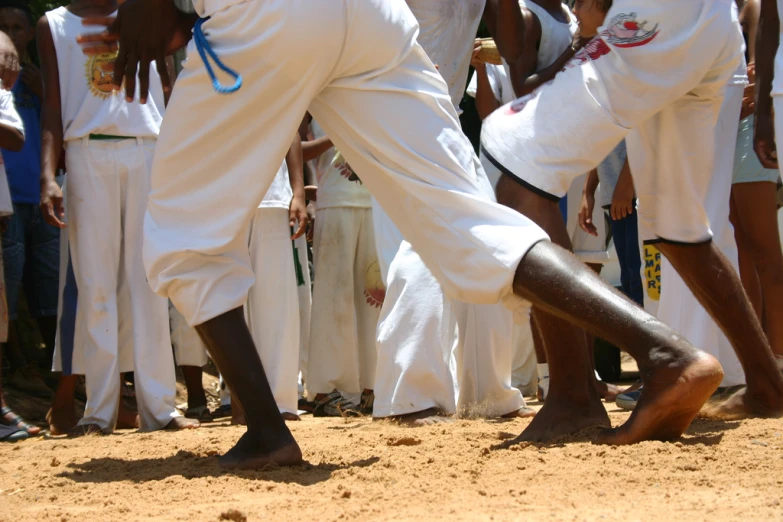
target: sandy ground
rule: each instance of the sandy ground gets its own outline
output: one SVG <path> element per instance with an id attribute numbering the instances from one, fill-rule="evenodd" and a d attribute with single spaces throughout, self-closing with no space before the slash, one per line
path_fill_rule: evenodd
<path id="1" fill-rule="evenodd" d="M 461 421 L 446 427 L 409 428 L 363 419 L 350 420 L 305 418 L 301 423 L 290 423 L 309 463 L 296 468 L 222 474 L 214 456 L 228 449 L 242 429 L 215 422 L 195 431 L 178 433 L 120 432 L 111 436 L 70 439 L 40 439 L 0 445 L 0 521 L 39 520 L 273 520 L 277 521 L 422 520 L 783 520 L 783 420 L 731 422 L 697 421 L 679 443 L 645 443 L 630 447 L 592 446 L 589 432 L 558 444 L 498 447 L 525 427 L 528 420 L 488 421 Z M 614 424 L 628 417 L 607 403 Z"/>

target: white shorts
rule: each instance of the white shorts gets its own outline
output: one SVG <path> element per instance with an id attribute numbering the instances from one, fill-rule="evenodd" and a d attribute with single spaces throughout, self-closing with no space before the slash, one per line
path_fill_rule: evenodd
<path id="1" fill-rule="evenodd" d="M 231 95 L 216 94 L 193 41 L 188 48 L 188 57 L 167 109 L 155 155 L 145 227 L 144 260 L 152 289 L 169 298 L 193 326 L 243 305 L 254 279 L 246 242 L 248 228 L 306 111 L 312 114 L 449 294 L 460 301 L 490 304 L 502 299 L 511 307 L 521 304 L 511 291 L 516 268 L 528 249 L 548 236 L 529 219 L 490 200 L 477 158 L 461 129 L 447 87 L 417 41 L 418 25 L 404 0 L 247 0 L 214 12 L 204 24 L 204 34 L 221 60 L 244 76 L 243 88 Z"/>
<path id="2" fill-rule="evenodd" d="M 715 131 L 726 85 L 734 79 L 742 61 L 743 38 L 732 12 L 733 0 L 616 0 L 598 36 L 576 55 L 552 82 L 496 111 L 484 123 L 481 142 L 485 155 L 501 170 L 526 187 L 548 198 L 558 199 L 565 195 L 573 179 L 596 167 L 622 139 L 627 137 L 628 151 L 639 203 L 640 230 L 647 230 L 650 238 L 692 243 L 710 240 L 712 234 L 703 204 L 713 172 Z"/>

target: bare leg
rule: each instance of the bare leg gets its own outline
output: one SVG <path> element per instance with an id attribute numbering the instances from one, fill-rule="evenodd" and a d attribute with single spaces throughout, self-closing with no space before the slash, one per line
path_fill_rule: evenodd
<path id="1" fill-rule="evenodd" d="M 628 444 L 646 440 L 671 440 L 681 435 L 719 384 L 724 375 L 719 363 L 711 356 L 695 348 L 669 328 L 607 285 L 575 257 L 559 247 L 548 242 L 542 242 L 535 245 L 522 260 L 516 272 L 514 290 L 517 295 L 531 301 L 539 308 L 582 327 L 624 349 L 636 359 L 645 383 L 645 392 L 629 420 L 623 426 L 603 433 L 598 441 L 613 444 Z M 568 366 L 568 356 L 586 352 L 565 346 L 558 365 Z M 595 390 L 583 376 L 581 394 L 595 396 Z M 564 378 L 563 371 L 552 369 L 555 359 L 550 357 L 550 366 L 554 380 Z M 548 421 L 569 423 L 573 420 L 550 415 Z M 533 423 L 542 418 L 543 408 Z M 519 440 L 528 440 L 526 431 Z M 553 428 L 552 432 L 568 430 Z"/>
<path id="2" fill-rule="evenodd" d="M 526 440 L 544 440 L 572 433 L 590 426 L 609 426 L 610 422 L 598 394 L 592 365 L 589 359 L 584 331 L 560 317 L 552 315 L 538 308 L 533 300 L 533 314 L 545 347 L 550 373 L 550 389 L 545 404 L 523 434 Z M 525 214 L 548 233 L 553 242 L 567 249 L 571 249 L 570 240 L 557 203 L 525 189 L 506 175 L 502 175 L 497 186 L 498 202 Z"/>
<path id="3" fill-rule="evenodd" d="M 189 409 L 207 406 L 207 400 L 203 386 L 203 368 L 195 366 L 180 366 L 182 371 L 187 391 Z"/>
<path id="4" fill-rule="evenodd" d="M 747 416 L 783 416 L 783 376 L 777 368 L 776 362 L 760 324 L 743 289 L 739 278 L 729 262 L 713 243 L 709 242 L 695 245 L 660 243 L 659 248 L 670 261 L 699 301 L 715 320 L 734 347 L 745 373 L 748 386 L 733 396 L 722 406 L 711 411 L 716 415 L 735 418 Z"/>
<path id="5" fill-rule="evenodd" d="M 282 465 L 295 465 L 302 462 L 301 451 L 279 412 L 257 351 L 245 321 L 243 309 L 237 308 L 197 326 L 196 330 L 204 341 L 212 358 L 228 385 L 244 407 L 248 429 L 233 448 L 220 458 L 220 465 L 226 469 L 252 469 L 261 468 L 271 463 Z"/>
<path id="6" fill-rule="evenodd" d="M 78 421 L 74 408 L 75 392 L 78 381 L 78 375 L 64 375 L 60 374 L 52 405 L 46 416 L 51 435 L 64 435 L 69 433 L 75 428 Z"/>
<path id="7" fill-rule="evenodd" d="M 732 189 L 730 220 L 733 226 L 735 239 L 738 250 L 739 275 L 746 293 L 757 316 L 761 321 L 763 318 L 762 289 L 754 262 L 752 250 L 749 240 L 746 236 L 736 211 L 735 197 Z"/>

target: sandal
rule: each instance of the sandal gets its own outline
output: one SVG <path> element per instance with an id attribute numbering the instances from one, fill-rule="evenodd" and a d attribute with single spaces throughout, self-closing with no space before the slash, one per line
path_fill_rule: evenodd
<path id="1" fill-rule="evenodd" d="M 0 442 L 11 442 L 11 443 L 20 441 L 25 440 L 29 438 L 29 434 L 25 431 L 15 427 L 2 424 L 0 424 Z"/>
<path id="2" fill-rule="evenodd" d="M 0 410 L 0 424 L 13 427 L 23 431 L 29 435 L 27 436 L 37 436 L 42 430 L 38 427 L 27 424 L 22 418 L 16 415 L 10 408 L 6 407 L 1 409 Z M 10 419 L 5 419 L 5 417 L 10 415 Z"/>
<path id="3" fill-rule="evenodd" d="M 365 392 L 363 391 L 361 395 L 360 403 L 358 409 L 361 414 L 367 416 L 372 416 L 373 411 L 374 399 L 374 391 L 369 391 Z"/>
<path id="4" fill-rule="evenodd" d="M 315 406 L 313 413 L 313 417 L 355 417 L 361 415 L 357 409 L 357 405 L 350 401 L 343 398 L 339 391 L 335 390 L 321 399 L 315 401 Z"/>
<path id="5" fill-rule="evenodd" d="M 208 407 L 206 405 L 202 406 L 197 406 L 192 408 L 188 408 L 185 413 L 184 417 L 191 419 L 195 419 L 201 422 L 213 422 L 214 418 Z"/>
<path id="6" fill-rule="evenodd" d="M 298 410 L 308 413 L 312 414 L 314 411 L 316 406 L 315 402 L 306 400 L 305 398 L 299 398 L 297 406 Z"/>
<path id="7" fill-rule="evenodd" d="M 211 413 L 213 420 L 221 418 L 230 417 L 232 416 L 232 408 L 231 404 L 224 404 L 226 405 L 221 405 Z"/>

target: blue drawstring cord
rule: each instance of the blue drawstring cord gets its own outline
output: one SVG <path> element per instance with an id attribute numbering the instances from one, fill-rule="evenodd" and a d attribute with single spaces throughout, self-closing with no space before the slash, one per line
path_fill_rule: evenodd
<path id="1" fill-rule="evenodd" d="M 240 74 L 226 66 L 217 56 L 203 33 L 202 24 L 209 19 L 201 18 L 195 24 L 193 33 L 196 47 L 203 62 L 212 81 L 215 91 L 221 94 L 230 94 L 239 90 L 242 85 L 242 77 Z M 220 83 L 212 67 L 209 62 L 207 55 L 211 58 L 220 69 L 235 79 L 234 85 L 230 86 L 225 86 Z"/>

